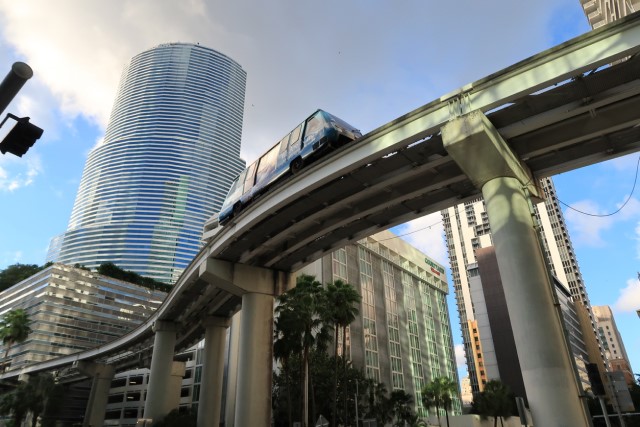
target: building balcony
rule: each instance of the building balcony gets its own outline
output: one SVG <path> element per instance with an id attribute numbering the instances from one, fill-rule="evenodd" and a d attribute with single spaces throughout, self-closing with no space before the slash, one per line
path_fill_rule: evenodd
<path id="1" fill-rule="evenodd" d="M 582 3 L 583 8 L 586 14 L 588 15 L 598 10 L 598 2 L 595 0 L 585 1 L 583 0 Z"/>

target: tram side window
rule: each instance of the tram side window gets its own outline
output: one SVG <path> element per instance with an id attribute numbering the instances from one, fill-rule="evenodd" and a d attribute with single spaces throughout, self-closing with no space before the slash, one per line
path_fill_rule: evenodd
<path id="1" fill-rule="evenodd" d="M 264 155 L 260 158 L 255 181 L 257 185 L 268 182 L 271 175 L 275 168 L 278 154 L 279 150 L 279 144 L 276 145 Z"/>
<path id="2" fill-rule="evenodd" d="M 292 131 L 290 135 L 289 144 L 289 158 L 293 157 L 293 155 L 298 153 L 301 147 L 300 144 L 300 137 L 303 123 L 302 123 Z"/>
<path id="3" fill-rule="evenodd" d="M 289 136 L 291 134 L 287 134 L 279 143 L 280 149 L 278 155 L 277 163 L 277 167 L 279 168 L 284 164 L 286 163 L 288 156 L 287 150 L 288 146 Z"/>
<path id="4" fill-rule="evenodd" d="M 307 120 L 307 124 L 305 129 L 304 144 L 305 146 L 319 139 L 318 135 L 323 131 L 324 126 L 324 122 L 319 112 Z"/>
<path id="5" fill-rule="evenodd" d="M 248 169 L 247 171 L 245 180 L 244 185 L 244 192 L 242 193 L 245 193 L 250 190 L 253 186 L 255 181 L 254 178 L 255 178 L 256 162 L 254 162 Z"/>
<path id="6" fill-rule="evenodd" d="M 243 194 L 244 182 L 246 174 L 244 170 L 232 184 L 226 199 L 225 201 L 225 205 L 232 203 L 236 200 Z"/>

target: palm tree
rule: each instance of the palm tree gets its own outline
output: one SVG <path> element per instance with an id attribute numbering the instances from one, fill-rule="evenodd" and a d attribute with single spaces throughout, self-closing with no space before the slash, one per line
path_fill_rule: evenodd
<path id="1" fill-rule="evenodd" d="M 300 337 L 294 332 L 297 328 L 295 314 L 289 309 L 281 308 L 275 321 L 274 330 L 274 343 L 273 348 L 275 360 L 282 363 L 282 369 L 286 384 L 287 392 L 288 423 L 291 427 L 293 422 L 291 390 L 291 371 L 290 360 L 293 355 L 301 353 L 302 349 Z"/>
<path id="2" fill-rule="evenodd" d="M 439 377 L 432 380 L 432 381 L 424 386 L 422 390 L 422 401 L 424 406 L 428 408 L 435 407 L 439 426 L 440 424 L 440 410 L 441 408 L 445 410 L 447 425 L 449 427 L 449 423 L 448 412 L 451 407 L 452 402 L 457 390 L 457 384 L 449 378 L 445 377 Z"/>
<path id="3" fill-rule="evenodd" d="M 498 380 L 491 380 L 485 384 L 484 389 L 476 399 L 476 406 L 479 413 L 484 419 L 489 416 L 494 417 L 494 427 L 497 427 L 498 418 L 500 418 L 501 425 L 503 425 L 503 417 L 508 417 L 512 415 L 512 411 L 513 401 L 510 394 L 509 388 L 504 384 Z"/>
<path id="4" fill-rule="evenodd" d="M 387 396 L 387 390 L 384 383 L 376 383 L 369 378 L 368 383 L 369 403 L 368 416 L 376 419 L 378 425 L 383 426 L 392 420 L 390 404 L 390 400 Z"/>
<path id="5" fill-rule="evenodd" d="M 279 304 L 276 308 L 276 314 L 285 316 L 289 335 L 299 340 L 302 353 L 302 394 L 303 398 L 302 407 L 302 414 L 303 427 L 307 427 L 309 416 L 308 412 L 309 368 L 309 351 L 314 346 L 326 346 L 326 331 L 322 315 L 326 308 L 326 300 L 324 290 L 321 283 L 315 280 L 315 276 L 303 275 L 297 277 L 296 286 L 278 297 Z"/>
<path id="6" fill-rule="evenodd" d="M 326 293 L 326 299 L 328 315 L 328 319 L 334 326 L 335 364 L 334 383 L 332 407 L 332 425 L 336 427 L 337 413 L 338 366 L 338 335 L 341 328 L 342 332 L 343 383 L 346 383 L 346 329 L 355 319 L 359 312 L 358 305 L 361 301 L 361 297 L 352 285 L 346 283 L 341 280 L 336 280 L 332 283 L 327 284 Z M 347 404 L 347 395 L 345 392 L 345 409 Z"/>
<path id="7" fill-rule="evenodd" d="M 15 309 L 15 310 L 8 311 L 0 322 L 0 337 L 3 343 L 6 347 L 4 358 L 5 360 L 4 368 L 6 370 L 8 354 L 13 344 L 24 342 L 32 331 L 29 326 L 31 322 L 28 315 L 24 309 Z"/>
<path id="8" fill-rule="evenodd" d="M 27 383 L 28 397 L 27 405 L 32 415 L 32 427 L 36 427 L 39 418 L 42 414 L 44 416 L 47 412 L 49 400 L 54 392 L 56 385 L 54 378 L 50 373 L 39 373 L 41 374 L 30 375 Z"/>
<path id="9" fill-rule="evenodd" d="M 0 396 L 0 414 L 5 415 L 10 415 L 14 426 L 20 426 L 29 411 L 29 405 L 30 389 L 27 383 L 21 381 L 14 389 Z"/>
<path id="10" fill-rule="evenodd" d="M 417 422 L 417 417 L 413 409 L 413 398 L 410 394 L 403 390 L 393 390 L 389 398 L 390 402 L 391 411 L 396 420 L 395 426 L 402 427 L 408 424 L 412 426 Z"/>

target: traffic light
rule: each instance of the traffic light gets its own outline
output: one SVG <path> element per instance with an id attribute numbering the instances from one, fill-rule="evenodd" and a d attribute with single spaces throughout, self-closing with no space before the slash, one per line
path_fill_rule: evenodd
<path id="1" fill-rule="evenodd" d="M 5 124 L 8 118 L 13 118 L 16 122 L 12 129 L 8 132 L 6 136 L 0 143 L 0 152 L 4 153 L 9 152 L 21 158 L 35 142 L 38 139 L 42 136 L 44 130 L 29 122 L 30 117 L 19 118 L 14 115 L 9 113 L 5 119 L 0 123 L 0 127 Z"/>
<path id="2" fill-rule="evenodd" d="M 592 393 L 596 396 L 605 396 L 605 389 L 598 369 L 598 365 L 594 363 L 587 363 L 586 365 L 588 378 L 591 384 Z"/>

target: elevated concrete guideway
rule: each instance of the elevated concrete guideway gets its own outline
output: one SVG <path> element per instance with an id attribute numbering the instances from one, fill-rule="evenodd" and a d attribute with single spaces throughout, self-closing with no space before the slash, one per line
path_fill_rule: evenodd
<path id="1" fill-rule="evenodd" d="M 525 186 L 540 178 L 640 150 L 640 23 L 640 15 L 636 13 L 614 23 L 536 55 L 421 107 L 375 130 L 272 189 L 224 227 L 205 230 L 206 245 L 185 271 L 166 300 L 150 320 L 127 335 L 103 347 L 1 374 L 0 378 L 8 378 L 19 374 L 59 368 L 81 360 L 104 362 L 147 351 L 155 321 L 171 322 L 176 325 L 175 350 L 187 348 L 205 335 L 207 317 L 226 318 L 238 310 L 244 298 L 253 303 L 256 292 L 243 277 L 255 274 L 270 283 L 272 296 L 281 292 L 289 282 L 288 273 L 349 242 L 480 195 L 478 178 L 467 176 L 444 146 L 441 130 L 446 124 L 472 113 L 486 115 L 488 122 L 504 141 L 504 148 L 520 163 L 524 174 L 530 177 Z M 626 57 L 630 60 L 611 66 L 606 65 Z"/>

